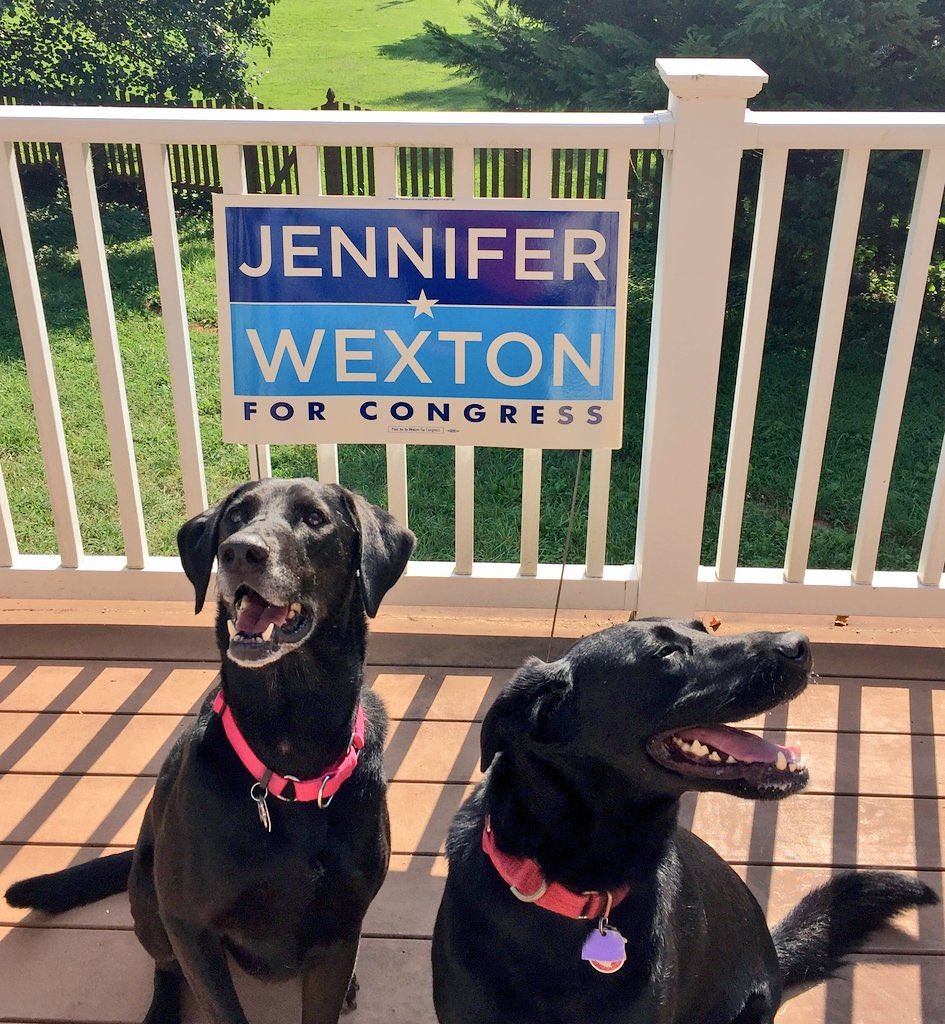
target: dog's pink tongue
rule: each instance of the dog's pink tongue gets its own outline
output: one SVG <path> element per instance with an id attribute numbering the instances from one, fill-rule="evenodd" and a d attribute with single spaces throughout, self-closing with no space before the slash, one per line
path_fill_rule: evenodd
<path id="1" fill-rule="evenodd" d="M 257 594 L 251 592 L 243 601 L 235 624 L 237 631 L 249 634 L 261 634 L 271 623 L 280 628 L 285 622 L 289 611 L 289 606 L 281 606 L 271 605 L 266 602 Z"/>
<path id="2" fill-rule="evenodd" d="M 677 733 L 684 739 L 690 741 L 697 739 L 702 743 L 729 754 L 741 762 L 776 763 L 779 753 L 783 753 L 788 761 L 798 760 L 800 756 L 800 748 L 781 746 L 745 731 L 726 726 L 688 728 Z"/>

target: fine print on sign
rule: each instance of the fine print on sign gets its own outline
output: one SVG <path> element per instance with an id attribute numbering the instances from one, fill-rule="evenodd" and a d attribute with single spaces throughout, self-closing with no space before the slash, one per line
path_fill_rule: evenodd
<path id="1" fill-rule="evenodd" d="M 599 201 L 427 201 L 227 195 L 214 197 L 224 439 L 242 443 L 359 442 L 566 448 L 621 447 L 630 204 Z"/>

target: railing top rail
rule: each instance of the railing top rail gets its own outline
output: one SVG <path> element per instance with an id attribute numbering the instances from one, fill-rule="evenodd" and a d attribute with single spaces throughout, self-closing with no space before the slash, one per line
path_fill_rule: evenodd
<path id="1" fill-rule="evenodd" d="M 0 107 L 0 142 L 102 142 L 121 143 L 236 144 L 385 146 L 408 145 L 438 147 L 449 144 L 451 134 L 459 134 L 465 146 L 517 148 L 524 144 L 566 148 L 604 148 L 617 147 L 672 149 L 675 119 L 666 110 L 652 113 L 543 113 L 278 110 L 47 106 L 12 105 Z M 778 146 L 794 149 L 927 149 L 945 145 L 945 112 L 773 112 L 748 110 L 745 117 L 744 149 Z M 522 131 L 532 133 L 526 142 Z"/>
<path id="2" fill-rule="evenodd" d="M 666 148 L 671 142 L 672 119 L 664 114 L 599 113 L 595 114 L 553 113 L 244 110 L 240 109 L 190 109 L 147 107 L 66 107 L 17 105 L 0 108 L 0 140 L 10 142 L 74 142 L 214 144 L 289 144 L 379 146 L 403 145 L 448 146 L 451 132 L 458 135 L 463 145 L 516 148 L 528 143 L 564 148 L 607 148 L 614 146 L 641 148 Z M 524 129 L 538 136 L 524 139 Z"/>
<path id="3" fill-rule="evenodd" d="M 745 125 L 745 149 L 751 149 L 777 146 L 792 149 L 826 149 L 839 150 L 863 147 L 871 149 L 922 150 L 945 146 L 945 112 L 824 112 L 820 111 L 770 112 L 747 111 Z"/>

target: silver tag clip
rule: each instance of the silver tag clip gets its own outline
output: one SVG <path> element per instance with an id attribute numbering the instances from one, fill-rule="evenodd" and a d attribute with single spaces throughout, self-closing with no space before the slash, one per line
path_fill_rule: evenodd
<path id="1" fill-rule="evenodd" d="M 271 833 L 272 829 L 271 819 L 266 800 L 267 793 L 267 789 L 256 781 L 251 788 L 250 795 L 255 803 L 260 822 L 267 832 Z"/>

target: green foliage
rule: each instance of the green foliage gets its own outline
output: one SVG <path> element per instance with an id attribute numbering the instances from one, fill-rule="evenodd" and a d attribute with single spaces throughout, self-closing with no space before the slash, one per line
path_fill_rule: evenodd
<path id="1" fill-rule="evenodd" d="M 481 13 L 468 19 L 472 35 L 454 36 L 441 27 L 428 21 L 423 23 L 434 44 L 434 49 L 446 63 L 468 77 L 477 79 L 489 94 L 502 93 L 511 106 L 532 106 L 537 97 L 541 97 L 540 106 L 549 109 L 567 106 L 572 90 L 568 80 L 558 74 L 559 64 L 569 55 L 560 49 L 560 41 L 537 21 L 522 14 L 511 5 L 504 12 L 499 3 L 493 4 L 483 0 L 478 6 Z"/>
<path id="2" fill-rule="evenodd" d="M 472 32 L 459 36 L 426 21 L 431 44 L 444 62 L 481 85 L 494 106 L 531 109 L 603 110 L 656 109 L 666 104 L 666 90 L 654 67 L 656 57 L 750 57 L 769 73 L 769 82 L 752 103 L 753 108 L 900 110 L 939 109 L 945 92 L 945 4 L 940 0 L 679 0 L 671 4 L 658 0 L 477 0 L 478 14 L 467 19 Z M 772 313 L 773 323 L 809 327 L 818 307 L 839 168 L 838 155 L 829 152 L 793 151 L 786 185 Z M 860 248 L 853 281 L 853 294 L 866 294 L 881 281 L 894 284 L 902 258 L 918 164 L 916 154 L 877 153 L 873 155 L 860 230 Z M 747 155 L 740 192 L 744 216 L 738 222 L 732 271 L 737 295 L 746 277 L 759 164 L 758 154 Z M 931 281 L 927 305 L 942 309 L 942 288 Z"/>
<path id="3" fill-rule="evenodd" d="M 89 104 L 113 103 L 120 93 L 128 93 L 142 101 L 176 103 L 188 100 L 194 91 L 213 97 L 245 97 L 252 78 L 248 49 L 268 42 L 260 23 L 270 12 L 271 0 L 152 0 L 146 4 L 133 0 L 4 0 L 0 12 L 0 90 L 15 94 L 21 101 L 38 102 L 58 99 Z"/>
<path id="4" fill-rule="evenodd" d="M 940 43 L 945 27 L 945 6 L 938 0 L 678 0 L 670 5 L 663 0 L 586 0 L 478 0 L 478 14 L 468 19 L 472 34 L 459 37 L 428 21 L 424 25 L 442 61 L 481 83 L 496 105 L 536 109 L 653 109 L 665 102 L 665 90 L 653 66 L 657 56 L 750 57 L 770 72 L 770 82 L 755 105 L 762 107 L 845 109 L 933 109 L 939 105 L 945 83 L 945 53 Z"/>

